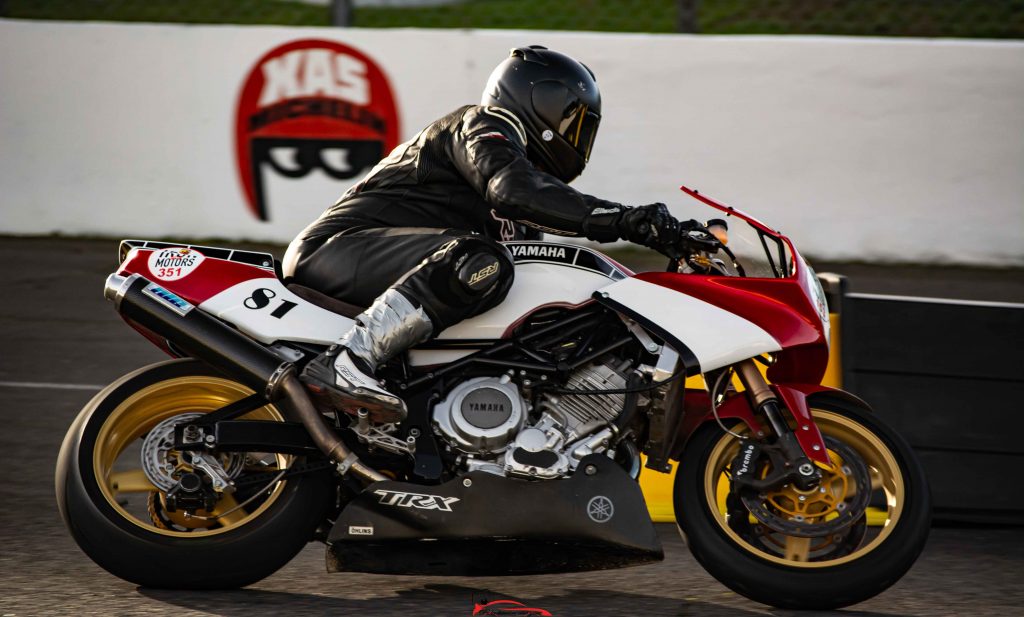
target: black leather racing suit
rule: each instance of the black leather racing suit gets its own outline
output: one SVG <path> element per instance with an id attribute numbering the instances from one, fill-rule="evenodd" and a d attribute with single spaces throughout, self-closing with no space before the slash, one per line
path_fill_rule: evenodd
<path id="1" fill-rule="evenodd" d="M 519 120 L 504 108 L 465 106 L 439 119 L 395 150 L 301 233 L 288 248 L 282 265 L 288 279 L 358 306 L 366 306 L 392 285 L 415 304 L 421 305 L 433 324 L 434 335 L 455 323 L 499 304 L 507 293 L 513 280 L 513 260 L 499 240 L 538 238 L 538 231 L 610 242 L 620 237 L 615 225 L 623 206 L 583 194 L 535 166 L 526 158 L 526 134 Z"/>

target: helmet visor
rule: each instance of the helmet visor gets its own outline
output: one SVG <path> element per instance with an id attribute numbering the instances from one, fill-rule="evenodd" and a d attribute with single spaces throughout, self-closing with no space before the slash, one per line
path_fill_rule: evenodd
<path id="1" fill-rule="evenodd" d="M 575 101 L 566 108 L 559 126 L 559 134 L 588 162 L 600 121 L 600 115 L 592 110 L 585 104 Z"/>

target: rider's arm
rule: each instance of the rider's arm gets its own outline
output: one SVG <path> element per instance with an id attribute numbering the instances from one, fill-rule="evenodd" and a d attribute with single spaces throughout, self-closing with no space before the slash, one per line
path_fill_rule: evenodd
<path id="1" fill-rule="evenodd" d="M 518 119 L 505 109 L 491 107 L 472 107 L 467 110 L 451 141 L 451 158 L 461 174 L 499 214 L 545 232 L 570 236 L 584 236 L 604 243 L 626 237 L 620 226 L 626 206 L 580 193 L 555 177 L 535 167 L 526 157 L 526 133 Z"/>

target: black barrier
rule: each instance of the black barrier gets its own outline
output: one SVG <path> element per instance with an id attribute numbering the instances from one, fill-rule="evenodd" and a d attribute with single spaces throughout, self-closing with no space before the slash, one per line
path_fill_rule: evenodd
<path id="1" fill-rule="evenodd" d="M 1024 523 L 1024 493 L 1020 470 L 1024 462 L 1024 381 L 1020 354 L 1024 346 L 1024 304 L 843 293 L 845 286 L 840 277 L 823 275 L 833 312 L 840 312 L 840 343 L 844 389 L 862 397 L 913 446 L 925 468 L 933 494 L 936 520 Z"/>

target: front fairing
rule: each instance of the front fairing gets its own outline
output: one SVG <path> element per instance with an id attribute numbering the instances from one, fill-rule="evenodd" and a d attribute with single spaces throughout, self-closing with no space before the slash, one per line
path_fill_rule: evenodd
<path id="1" fill-rule="evenodd" d="M 829 316 L 824 294 L 814 272 L 788 238 L 752 216 L 708 198 L 683 186 L 684 192 L 717 210 L 713 217 L 724 218 L 729 225 L 730 244 L 745 276 L 727 276 L 715 274 L 648 272 L 636 275 L 635 279 L 674 291 L 678 296 L 659 296 L 662 306 L 650 308 L 661 316 L 661 327 L 670 331 L 685 345 L 688 340 L 717 341 L 718 346 L 735 348 L 735 353 L 717 355 L 712 363 L 701 362 L 701 370 L 705 372 L 754 355 L 771 354 L 776 361 L 767 374 L 771 381 L 819 383 L 827 367 L 829 340 Z M 699 314 L 687 308 L 696 300 L 711 306 Z M 770 336 L 770 343 L 757 333 L 757 329 Z M 726 313 L 741 321 L 720 319 Z M 663 305 L 676 303 L 678 311 Z M 734 274 L 738 274 L 737 268 L 729 267 Z M 726 258 L 721 252 L 713 257 Z M 640 306 L 635 299 L 629 303 Z"/>

